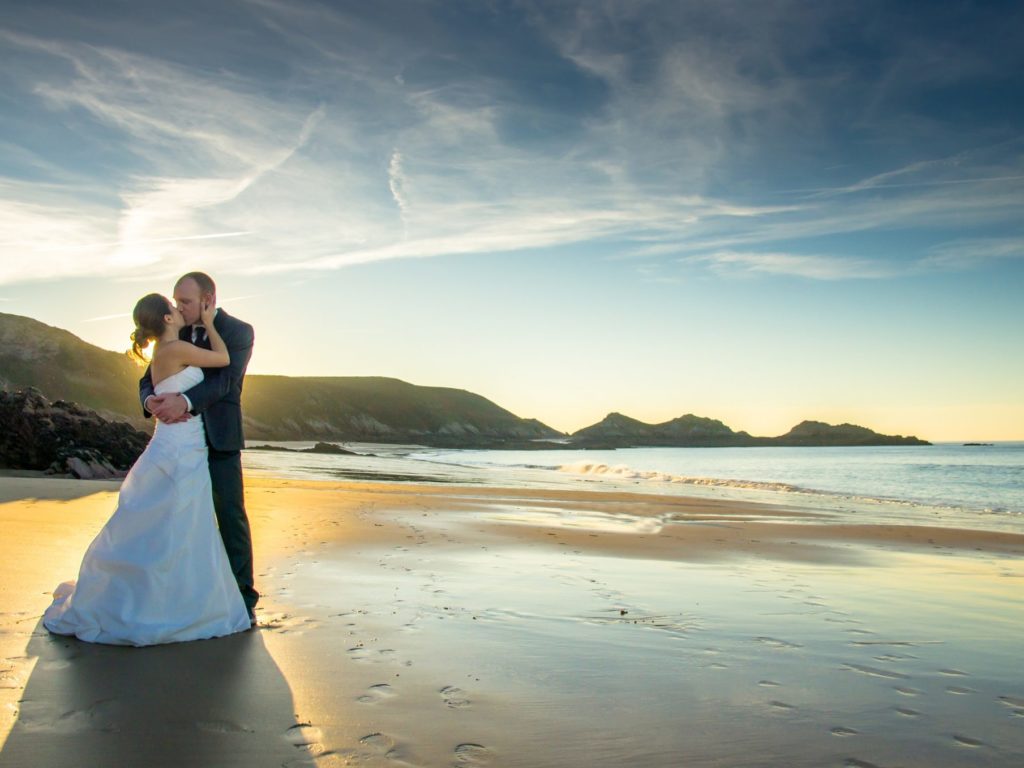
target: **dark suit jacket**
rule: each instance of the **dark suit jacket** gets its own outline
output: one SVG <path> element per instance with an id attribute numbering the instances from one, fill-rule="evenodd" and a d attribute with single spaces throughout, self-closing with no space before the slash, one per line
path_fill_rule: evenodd
<path id="1" fill-rule="evenodd" d="M 250 325 L 229 315 L 219 307 L 213 324 L 227 345 L 231 364 L 221 368 L 203 368 L 204 380 L 184 393 L 192 404 L 191 414 L 203 414 L 208 445 L 215 450 L 226 451 L 241 450 L 244 446 L 241 406 L 241 397 L 245 372 L 252 353 L 254 341 L 254 330 Z M 143 413 L 147 418 L 152 415 L 144 406 L 146 398 L 155 393 L 149 368 L 139 382 L 140 399 L 143 405 Z M 190 327 L 185 327 L 181 334 L 181 339 L 190 340 Z M 199 345 L 207 349 L 211 346 L 205 338 Z"/>

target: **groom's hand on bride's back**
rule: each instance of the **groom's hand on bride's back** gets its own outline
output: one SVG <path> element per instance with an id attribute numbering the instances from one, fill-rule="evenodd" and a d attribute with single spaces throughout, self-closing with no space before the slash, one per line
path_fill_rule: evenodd
<path id="1" fill-rule="evenodd" d="M 164 423 L 176 423 L 188 420 L 192 416 L 188 411 L 187 402 L 183 396 L 177 393 L 170 393 L 165 395 L 154 395 L 147 398 L 145 406 L 158 420 Z"/>

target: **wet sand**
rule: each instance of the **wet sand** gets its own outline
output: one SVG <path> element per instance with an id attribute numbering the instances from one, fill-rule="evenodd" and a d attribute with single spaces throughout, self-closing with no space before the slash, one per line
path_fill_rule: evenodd
<path id="1" fill-rule="evenodd" d="M 114 508 L 117 484 L 6 476 L 0 487 L 0 766 L 591 766 L 1016 766 L 1024 764 L 1024 593 L 1024 535 L 923 526 L 857 525 L 832 515 L 770 506 L 635 494 L 252 479 L 247 488 L 261 590 L 260 629 L 225 639 L 144 649 L 95 646 L 49 635 L 38 622 L 54 585 L 74 575 L 84 549 Z"/>

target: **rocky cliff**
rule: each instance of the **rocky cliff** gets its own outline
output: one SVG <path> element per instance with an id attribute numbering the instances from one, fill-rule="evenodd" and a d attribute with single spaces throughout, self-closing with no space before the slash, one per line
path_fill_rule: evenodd
<path id="1" fill-rule="evenodd" d="M 78 478 L 99 478 L 120 476 L 133 464 L 148 443 L 148 436 L 125 422 L 109 421 L 90 409 L 63 401 L 50 402 L 37 389 L 30 388 L 12 392 L 0 391 L 0 467 L 48 471 L 52 473 L 69 473 Z"/>

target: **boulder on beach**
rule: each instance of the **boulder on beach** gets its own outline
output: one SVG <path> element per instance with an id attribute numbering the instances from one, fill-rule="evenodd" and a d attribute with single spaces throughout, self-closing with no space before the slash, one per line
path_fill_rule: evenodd
<path id="1" fill-rule="evenodd" d="M 69 474 L 82 479 L 122 477 L 146 447 L 150 437 L 127 423 L 107 420 L 92 410 L 71 402 L 59 400 L 50 403 L 37 389 L 31 387 L 12 392 L 0 391 L 0 467 L 45 471 L 49 473 Z"/>

